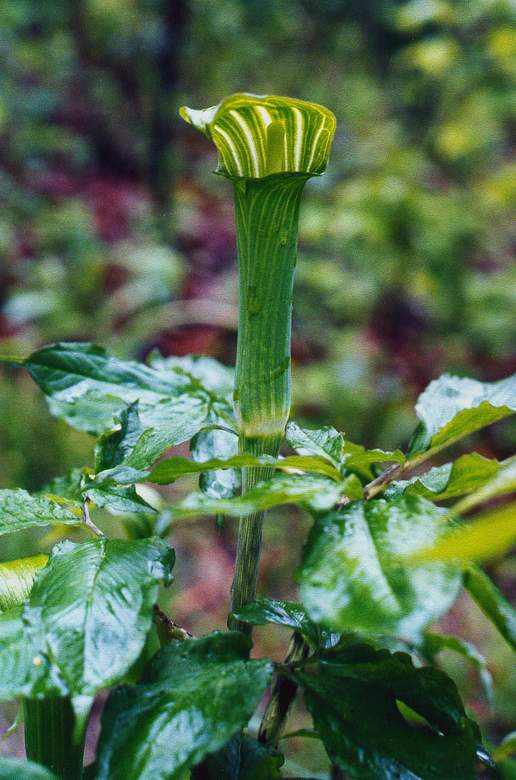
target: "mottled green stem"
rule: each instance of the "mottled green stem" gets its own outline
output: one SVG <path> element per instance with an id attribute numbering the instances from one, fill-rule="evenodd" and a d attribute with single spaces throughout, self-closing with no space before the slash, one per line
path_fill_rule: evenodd
<path id="1" fill-rule="evenodd" d="M 291 389 L 290 354 L 292 302 L 294 273 L 296 263 L 299 208 L 302 191 L 308 176 L 303 174 L 279 174 L 260 179 L 234 179 L 239 277 L 239 322 L 235 392 L 234 401 L 240 436 L 240 452 L 248 454 L 277 456 L 290 411 Z M 234 579 L 232 589 L 232 612 L 255 598 L 262 535 L 263 513 L 240 519 Z M 247 492 L 258 482 L 271 476 L 272 471 L 265 468 L 248 468 L 243 472 L 243 492 Z M 230 618 L 230 626 L 249 633 L 249 626 Z"/>
<path id="2" fill-rule="evenodd" d="M 61 780 L 81 780 L 83 772 L 84 739 L 77 744 L 74 740 L 74 732 L 75 718 L 69 698 L 49 698 L 44 700 L 24 699 L 25 746 L 27 758 L 43 765 L 49 769 Z"/>

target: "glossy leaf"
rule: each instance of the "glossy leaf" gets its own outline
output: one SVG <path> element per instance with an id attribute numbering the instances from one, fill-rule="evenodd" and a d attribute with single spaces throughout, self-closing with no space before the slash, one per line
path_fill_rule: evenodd
<path id="1" fill-rule="evenodd" d="M 47 648 L 53 662 L 59 669 L 71 692 L 92 695 L 101 689 L 118 681 L 137 659 L 143 647 L 152 619 L 152 609 L 157 597 L 159 580 L 169 581 L 174 554 L 165 542 L 155 539 L 132 541 L 103 539 L 82 544 L 63 542 L 55 547 L 48 564 L 36 581 L 30 596 L 30 617 L 41 622 L 45 628 Z"/>
<path id="2" fill-rule="evenodd" d="M 152 661 L 140 685 L 116 689 L 109 698 L 102 720 L 102 729 L 98 751 L 98 780 L 154 780 L 159 777 L 168 780 L 183 780 L 188 769 L 201 761 L 206 755 L 223 747 L 233 735 L 245 726 L 257 705 L 271 677 L 271 664 L 267 661 L 248 661 L 250 641 L 238 632 L 217 632 L 203 638 L 170 644 L 162 649 Z"/>
<path id="3" fill-rule="evenodd" d="M 216 459 L 226 460 L 238 455 L 238 436 L 225 430 L 214 429 L 201 431 L 194 436 L 190 444 L 190 450 L 193 460 L 201 464 Z M 229 498 L 239 494 L 241 487 L 241 471 L 236 468 L 201 471 L 199 479 L 199 489 L 210 498 Z M 209 416 L 208 421 L 213 422 L 213 417 Z"/>
<path id="4" fill-rule="evenodd" d="M 111 514 L 125 514 L 129 513 L 146 514 L 155 514 L 156 510 L 141 497 L 136 491 L 134 486 L 120 487 L 109 485 L 101 485 L 97 488 L 85 488 L 83 495 L 98 507 L 105 507 Z"/>
<path id="5" fill-rule="evenodd" d="M 453 511 L 460 514 L 468 511 L 482 503 L 499 496 L 516 491 L 516 455 L 501 464 L 497 472 L 487 481 L 470 495 L 454 505 Z"/>
<path id="6" fill-rule="evenodd" d="M 287 426 L 286 433 L 286 439 L 289 445 L 301 455 L 308 456 L 318 456 L 328 459 L 338 470 L 342 464 L 344 448 L 344 440 L 342 434 L 338 432 L 335 428 L 328 426 L 318 429 L 311 429 L 303 428 L 294 422 L 290 422 Z"/>
<path id="7" fill-rule="evenodd" d="M 284 762 L 283 756 L 276 751 L 261 744 L 255 739 L 240 733 L 235 736 L 218 752 L 207 756 L 200 766 L 192 771 L 192 780 L 271 780 L 282 777 L 280 769 Z"/>
<path id="8" fill-rule="evenodd" d="M 121 680 L 141 654 L 152 620 L 152 609 L 156 600 L 159 580 L 169 581 L 174 554 L 166 543 L 157 539 L 133 541 L 103 539 L 80 544 L 65 541 L 56 546 L 46 567 L 40 571 L 31 590 L 29 602 L 22 611 L 11 611 L 0 616 L 3 641 L 0 647 L 0 692 L 3 698 L 12 699 L 21 695 L 34 698 L 44 695 L 70 695 L 75 698 L 92 696 L 98 691 Z"/>
<path id="9" fill-rule="evenodd" d="M 5 611 L 22 604 L 28 598 L 37 572 L 46 565 L 48 559 L 48 555 L 39 555 L 23 558 L 8 562 L 0 563 L 0 611 Z"/>
<path id="10" fill-rule="evenodd" d="M 0 700 L 5 701 L 13 700 L 19 697 L 37 698 L 51 696 L 64 696 L 69 692 L 58 670 L 52 663 L 47 653 L 43 624 L 36 620 L 32 621 L 27 615 L 28 610 L 20 606 L 0 614 L 0 635 L 2 639 L 0 643 Z"/>
<path id="11" fill-rule="evenodd" d="M 416 496 L 404 496 L 388 501 L 383 499 L 366 502 L 356 502 L 341 510 L 317 518 L 307 541 L 299 571 L 300 597 L 311 618 L 336 630 L 388 633 L 407 639 L 417 637 L 424 627 L 444 613 L 452 605 L 460 586 L 460 573 L 457 567 L 439 563 L 423 564 L 416 569 L 399 562 L 399 556 L 418 548 L 426 541 L 432 542 L 442 534 L 442 511 L 429 502 Z"/>
<path id="12" fill-rule="evenodd" d="M 292 503 L 307 507 L 314 512 L 326 511 L 346 496 L 356 497 L 361 491 L 361 485 L 351 477 L 339 484 L 323 476 L 288 474 L 283 474 L 259 484 L 244 495 L 226 499 L 212 499 L 200 493 L 192 493 L 183 500 L 169 508 L 170 520 L 200 516 L 222 514 L 237 517 L 267 510 L 276 506 Z"/>
<path id="13" fill-rule="evenodd" d="M 149 481 L 160 484 L 169 484 L 184 475 L 197 473 L 208 470 L 218 470 L 259 466 L 271 467 L 281 470 L 300 470 L 324 475 L 336 480 L 340 479 L 339 472 L 330 464 L 322 458 L 306 456 L 290 456 L 278 460 L 267 455 L 259 456 L 247 455 L 243 454 L 226 459 L 213 459 L 201 463 L 180 457 L 175 457 L 161 461 L 152 471 L 148 477 Z"/>
<path id="14" fill-rule="evenodd" d="M 255 625 L 275 624 L 284 626 L 301 634 L 316 647 L 322 646 L 327 647 L 331 646 L 337 642 L 340 635 L 323 629 L 312 621 L 308 616 L 306 610 L 302 604 L 290 601 L 283 601 L 268 599 L 259 599 L 244 606 L 234 614 L 237 620 Z"/>
<path id="15" fill-rule="evenodd" d="M 434 668 L 415 668 L 409 655 L 402 653 L 392 654 L 385 650 L 378 651 L 364 645 L 355 646 L 323 654 L 317 674 L 295 673 L 294 678 L 303 687 L 305 700 L 317 730 L 333 763 L 353 776 L 370 780 L 442 780 L 447 777 L 456 780 L 473 780 L 476 744 L 479 737 L 478 728 L 467 716 L 454 683 L 442 672 Z M 400 712 L 397 702 L 401 702 L 427 721 L 428 726 L 420 728 L 408 723 Z"/>
<path id="16" fill-rule="evenodd" d="M 18 759 L 4 756 L 0 756 L 0 780 L 57 780 L 57 777 L 51 771 L 40 765 L 33 762 L 25 761 Z"/>
<path id="17" fill-rule="evenodd" d="M 110 356 L 101 348 L 91 344 L 77 343 L 57 343 L 33 352 L 24 362 L 34 380 L 50 398 L 50 407 L 53 414 L 63 418 L 75 428 L 97 434 L 112 429 L 117 419 L 131 403 L 139 402 L 139 414 L 145 439 L 136 445 L 136 459 L 147 458 L 159 450 L 158 455 L 168 446 L 189 439 L 201 426 L 196 427 L 198 417 L 205 419 L 209 400 L 197 380 L 182 369 L 159 370 L 131 361 L 122 361 Z"/>
<path id="18" fill-rule="evenodd" d="M 498 557 L 512 547 L 516 540 L 516 502 L 482 514 L 467 525 L 452 529 L 431 545 L 411 554 L 411 560 L 418 565 L 423 561 L 483 561 Z"/>
<path id="19" fill-rule="evenodd" d="M 60 525 L 80 525 L 82 521 L 82 510 L 80 505 L 76 502 L 49 496 L 33 496 L 23 489 L 13 489 L 11 490 L 0 490 L 0 535 L 39 526 Z"/>
<path id="20" fill-rule="evenodd" d="M 470 566 L 465 569 L 463 577 L 465 588 L 487 617 L 496 627 L 512 648 L 516 650 L 516 611 L 488 576 L 479 568 L 475 566 Z"/>
<path id="21" fill-rule="evenodd" d="M 421 422 L 413 437 L 408 453 L 411 458 L 430 449 L 439 450 L 484 427 L 513 413 L 516 409 L 516 375 L 496 382 L 483 382 L 473 379 L 445 374 L 429 384 L 416 403 L 416 413 Z"/>
<path id="22" fill-rule="evenodd" d="M 486 697 L 491 704 L 493 695 L 493 682 L 492 677 L 487 665 L 486 659 L 474 645 L 463 638 L 452 635 L 445 635 L 432 632 L 427 632 L 424 637 L 423 648 L 423 652 L 432 659 L 436 655 L 442 651 L 449 650 L 463 657 L 477 669 Z"/>
<path id="23" fill-rule="evenodd" d="M 394 481 L 384 493 L 386 497 L 403 493 L 416 494 L 434 501 L 440 501 L 467 494 L 485 485 L 502 467 L 498 461 L 486 458 L 477 453 L 471 453 L 462 456 L 452 463 L 448 463 L 432 468 L 425 474 L 412 477 L 406 480 Z"/>
<path id="24" fill-rule="evenodd" d="M 225 365 L 211 357 L 194 355 L 161 357 L 158 353 L 150 357 L 150 366 L 161 373 L 169 371 L 173 374 L 183 374 L 189 378 L 197 381 L 199 386 L 221 398 L 231 401 L 234 385 L 235 372 L 233 368 Z"/>
<path id="25" fill-rule="evenodd" d="M 184 106 L 179 110 L 184 119 L 213 140 L 219 153 L 219 171 L 231 177 L 263 178 L 272 174 L 283 173 L 302 173 L 314 175 L 324 172 L 327 164 L 336 124 L 335 118 L 331 111 L 317 104 L 285 97 L 256 95 L 245 93 L 237 93 L 226 98 L 217 105 L 203 110 L 195 110 Z"/>
<path id="26" fill-rule="evenodd" d="M 344 460 L 346 467 L 351 470 L 358 470 L 376 463 L 382 463 L 387 462 L 403 464 L 406 459 L 405 455 L 398 449 L 393 451 L 386 451 L 379 449 L 367 449 L 361 445 L 356 444 L 345 440 L 344 447 Z"/>

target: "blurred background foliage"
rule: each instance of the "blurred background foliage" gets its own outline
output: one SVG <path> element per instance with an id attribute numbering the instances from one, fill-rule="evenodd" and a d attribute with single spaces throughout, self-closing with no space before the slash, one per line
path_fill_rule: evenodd
<path id="1" fill-rule="evenodd" d="M 284 94 L 322 102 L 337 114 L 338 130 L 329 173 L 309 184 L 302 215 L 293 344 L 296 416 L 310 423 L 328 422 L 365 444 L 393 448 L 405 444 L 413 426 L 413 400 L 431 379 L 447 369 L 493 381 L 516 370 L 516 266 L 513 261 L 516 166 L 513 155 L 516 114 L 516 38 L 514 5 L 506 0 L 139 0 L 5 0 L 0 5 L 0 352 L 21 354 L 52 340 L 93 340 L 119 355 L 143 358 L 156 347 L 166 354 L 204 353 L 232 363 L 236 340 L 235 255 L 230 186 L 209 173 L 216 164 L 209 144 L 180 121 L 176 109 L 182 103 L 202 108 L 237 90 Z M 92 442 L 48 417 L 43 399 L 22 372 L 3 371 L 0 381 L 1 486 L 35 489 L 72 466 L 92 462 Z M 210 531 L 200 538 L 193 523 L 177 540 L 183 589 L 173 608 L 195 630 L 207 630 L 206 613 L 223 625 L 231 563 L 231 539 Z M 475 681 L 469 680 L 471 701 L 495 735 L 506 727 L 516 683 L 508 673 L 508 658 L 472 607 L 464 603 L 456 609 L 455 623 L 471 632 L 490 653 L 499 693 L 494 712 L 484 711 Z M 273 524 L 264 561 L 265 586 L 274 595 L 288 594 L 305 522 L 288 511 L 282 519 L 299 545 L 285 544 L 284 525 Z M 496 426 L 475 443 L 486 456 L 509 455 L 510 425 Z M 510 588 L 511 562 L 504 561 L 494 571 L 505 590 Z M 0 558 L 23 553 L 29 542 L 3 545 Z"/>

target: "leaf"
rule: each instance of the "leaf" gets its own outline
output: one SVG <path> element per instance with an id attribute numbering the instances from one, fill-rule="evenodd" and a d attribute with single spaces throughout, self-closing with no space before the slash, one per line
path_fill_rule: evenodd
<path id="1" fill-rule="evenodd" d="M 56 477 L 39 490 L 37 494 L 41 496 L 50 495 L 57 496 L 79 502 L 83 501 L 82 490 L 82 486 L 85 470 L 75 468 L 64 475 Z"/>
<path id="2" fill-rule="evenodd" d="M 159 580 L 169 581 L 174 552 L 160 539 L 132 541 L 103 539 L 79 544 L 66 541 L 56 545 L 46 567 L 39 572 L 32 589 L 28 605 L 21 611 L 11 611 L 0 616 L 3 641 L 0 647 L 0 691 L 3 698 L 12 699 L 21 696 L 36 698 L 47 695 L 70 695 L 75 698 L 92 696 L 100 690 L 121 680 L 141 654 L 152 620 L 152 609 L 157 597 Z"/>
<path id="3" fill-rule="evenodd" d="M 218 470 L 258 466 L 271 467 L 281 470 L 301 470 L 324 475 L 338 481 L 340 480 L 340 474 L 328 462 L 321 458 L 305 456 L 291 456 L 280 459 L 276 459 L 266 455 L 260 456 L 247 455 L 243 454 L 224 459 L 215 458 L 201 463 L 180 457 L 174 457 L 162 461 L 153 469 L 148 478 L 152 482 L 159 484 L 169 484 L 184 475 L 197 473 L 208 470 Z"/>
<path id="4" fill-rule="evenodd" d="M 244 606 L 238 611 L 233 613 L 237 620 L 255 625 L 273 624 L 285 626 L 300 633 L 316 647 L 329 647 L 336 643 L 340 635 L 323 629 L 317 625 L 309 618 L 303 605 L 292 601 L 281 601 L 269 599 L 259 599 Z"/>
<path id="5" fill-rule="evenodd" d="M 431 658 L 440 652 L 445 650 L 449 650 L 458 654 L 467 660 L 477 669 L 484 692 L 489 703 L 492 703 L 493 697 L 493 680 L 485 658 L 473 644 L 459 637 L 451 635 L 445 635 L 432 632 L 427 632 L 424 637 L 423 648 L 423 652 Z"/>
<path id="6" fill-rule="evenodd" d="M 321 476 L 283 474 L 260 483 L 244 495 L 226 499 L 212 499 L 200 493 L 192 493 L 183 500 L 170 508 L 170 520 L 208 515 L 223 514 L 236 517 L 266 510 L 284 504 L 293 503 L 308 507 L 315 512 L 324 511 L 334 506 L 349 492 L 354 496 L 362 487 L 351 478 L 339 483 Z"/>
<path id="7" fill-rule="evenodd" d="M 122 687 L 111 693 L 104 712 L 98 751 L 98 780 L 154 780 L 159 777 L 168 780 L 178 780 L 207 754 L 222 748 L 233 735 L 245 726 L 257 705 L 271 677 L 271 663 L 265 660 L 248 661 L 250 641 L 238 632 L 216 632 L 205 637 L 167 645 L 153 658 L 140 685 Z"/>
<path id="8" fill-rule="evenodd" d="M 32 587 L 36 573 L 47 564 L 48 559 L 48 555 L 39 555 L 23 558 L 8 562 L 0 563 L 0 610 L 5 611 L 22 604 L 27 599 Z"/>
<path id="9" fill-rule="evenodd" d="M 201 387 L 223 398 L 231 401 L 234 387 L 235 371 L 233 367 L 228 367 L 211 357 L 194 355 L 162 357 L 158 354 L 152 354 L 150 360 L 151 367 L 157 370 L 161 373 L 169 371 L 179 375 L 183 374 L 189 378 L 197 380 Z"/>
<path id="10" fill-rule="evenodd" d="M 192 771 L 192 780 L 269 780 L 282 777 L 280 769 L 284 762 L 283 756 L 276 751 L 261 744 L 255 739 L 241 733 L 236 735 L 218 752 L 207 756 L 200 766 Z"/>
<path id="11" fill-rule="evenodd" d="M 419 495 L 434 501 L 441 501 L 469 493 L 486 484 L 501 469 L 501 464 L 494 459 L 488 459 L 477 453 L 471 453 L 462 456 L 452 463 L 447 463 L 433 468 L 423 475 L 418 475 L 406 480 L 393 481 L 384 493 L 385 497 L 406 493 Z"/>
<path id="12" fill-rule="evenodd" d="M 82 521 L 82 510 L 80 505 L 76 502 L 63 499 L 59 499 L 49 496 L 33 496 L 23 489 L 0 490 L 0 535 L 39 526 L 58 525 L 80 525 Z"/>
<path id="13" fill-rule="evenodd" d="M 454 505 L 453 511 L 459 514 L 464 513 L 482 503 L 496 497 L 512 492 L 516 490 L 516 455 L 500 464 L 499 470 L 486 483 L 473 493 Z"/>
<path id="14" fill-rule="evenodd" d="M 484 427 L 513 413 L 516 409 L 516 375 L 491 383 L 445 374 L 438 379 L 432 381 L 418 399 L 416 406 L 416 413 L 421 422 L 416 431 L 409 448 L 409 458 L 429 450 L 437 451 Z"/>
<path id="15" fill-rule="evenodd" d="M 101 348 L 91 344 L 77 343 L 58 343 L 41 348 L 32 354 L 23 362 L 33 379 L 51 399 L 50 406 L 52 413 L 65 419 L 72 427 L 98 435 L 112 428 L 118 416 L 131 404 L 138 401 L 140 417 L 143 429 L 158 429 L 165 440 L 174 439 L 174 443 L 179 443 L 181 414 L 186 415 L 181 422 L 187 431 L 185 441 L 194 433 L 187 434 L 196 426 L 188 416 L 195 412 L 196 404 L 207 410 L 208 397 L 201 387 L 199 382 L 182 370 L 157 370 L 136 362 L 119 360 L 110 356 Z M 145 441 L 145 447 L 149 448 L 149 441 Z M 154 450 L 162 445 L 154 444 Z"/>
<path id="16" fill-rule="evenodd" d="M 102 485 L 98 488 L 93 487 L 84 491 L 84 497 L 90 500 L 98 507 L 105 507 L 111 514 L 125 514 L 129 513 L 146 514 L 156 514 L 156 510 L 141 497 L 136 491 L 134 486 L 120 487 L 109 485 L 106 486 Z"/>
<path id="17" fill-rule="evenodd" d="M 373 649 L 365 645 L 356 645 L 343 650 L 323 654 L 317 674 L 296 673 L 292 676 L 303 688 L 306 703 L 332 762 L 354 776 L 370 780 L 442 780 L 449 777 L 455 780 L 473 780 L 476 744 L 479 738 L 478 727 L 467 716 L 454 683 L 442 671 L 428 667 L 415 669 L 409 655 Z M 399 701 L 428 721 L 428 728 L 417 728 L 407 722 L 398 708 Z"/>
<path id="18" fill-rule="evenodd" d="M 507 759 L 516 754 L 516 731 L 513 731 L 506 735 L 498 746 L 493 752 L 493 759 L 498 763 Z"/>
<path id="19" fill-rule="evenodd" d="M 214 429 L 212 430 L 203 430 L 194 436 L 190 444 L 190 449 L 193 460 L 200 463 L 204 463 L 216 459 L 226 460 L 238 454 L 238 436 L 225 430 Z M 204 470 L 200 473 L 199 484 L 200 490 L 210 498 L 227 498 L 237 495 L 241 488 L 241 474 L 239 470 L 234 468 L 230 468 L 223 470 Z M 211 415 L 207 421 L 214 422 Z"/>
<path id="20" fill-rule="evenodd" d="M 483 561 L 498 557 L 511 548 L 516 539 L 516 502 L 484 513 L 468 525 L 454 528 L 432 544 L 410 554 L 411 561 L 415 564 L 425 561 L 453 561 L 457 562 L 472 561 Z"/>
<path id="21" fill-rule="evenodd" d="M 59 669 L 71 692 L 91 695 L 121 679 L 141 653 L 152 619 L 152 609 L 157 597 L 159 580 L 169 581 L 174 553 L 164 541 L 156 539 L 133 541 L 103 539 L 76 545 L 67 541 L 55 546 L 47 566 L 38 577 L 31 593 L 30 602 L 31 612 L 45 627 L 47 647 L 54 663 Z"/>
<path id="22" fill-rule="evenodd" d="M 352 470 L 358 470 L 376 463 L 389 462 L 403 464 L 406 459 L 405 455 L 398 449 L 393 451 L 386 451 L 379 449 L 373 449 L 369 450 L 362 446 L 345 440 L 344 447 L 344 460 L 346 468 Z"/>
<path id="23" fill-rule="evenodd" d="M 0 780 L 57 780 L 56 776 L 46 768 L 33 762 L 2 756 L 0 758 Z"/>
<path id="24" fill-rule="evenodd" d="M 313 455 L 322 457 L 327 459 L 334 465 L 336 469 L 340 469 L 343 461 L 344 443 L 343 436 L 335 428 L 328 426 L 318 429 L 309 429 L 303 428 L 293 421 L 287 424 L 286 433 L 286 439 L 289 445 L 301 455 Z"/>
<path id="25" fill-rule="evenodd" d="M 45 652 L 45 638 L 42 624 L 25 618 L 26 610 L 20 606 L 0 614 L 0 635 L 2 640 L 0 644 L 0 700 L 9 701 L 20 697 L 39 698 L 55 696 L 66 696 L 67 688 L 59 673 Z"/>
<path id="26" fill-rule="evenodd" d="M 460 573 L 456 566 L 437 563 L 425 563 L 416 569 L 399 561 L 399 556 L 419 548 L 423 542 L 432 542 L 441 536 L 443 511 L 418 496 L 403 496 L 389 501 L 383 499 L 366 502 L 356 502 L 345 508 L 317 518 L 307 541 L 298 575 L 301 599 L 312 619 L 340 631 L 360 631 L 392 634 L 407 639 L 417 637 L 424 627 L 444 613 L 454 601 L 460 586 Z"/>
<path id="27" fill-rule="evenodd" d="M 496 627 L 512 648 L 516 650 L 516 612 L 489 577 L 479 568 L 475 566 L 468 566 L 464 572 L 463 578 L 464 586 L 474 600 L 487 617 Z"/>

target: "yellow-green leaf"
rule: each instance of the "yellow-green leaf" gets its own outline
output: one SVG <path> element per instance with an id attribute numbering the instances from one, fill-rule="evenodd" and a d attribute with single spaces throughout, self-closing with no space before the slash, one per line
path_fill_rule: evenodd
<path id="1" fill-rule="evenodd" d="M 0 564 L 0 611 L 8 610 L 23 603 L 27 598 L 30 593 L 37 571 L 45 566 L 48 559 L 48 555 L 38 555 L 19 559 Z"/>
<path id="2" fill-rule="evenodd" d="M 484 513 L 476 520 L 468 525 L 449 532 L 435 544 L 411 556 L 411 561 L 419 563 L 426 561 L 478 561 L 491 559 L 503 554 L 516 542 L 516 501 L 506 506 Z"/>

